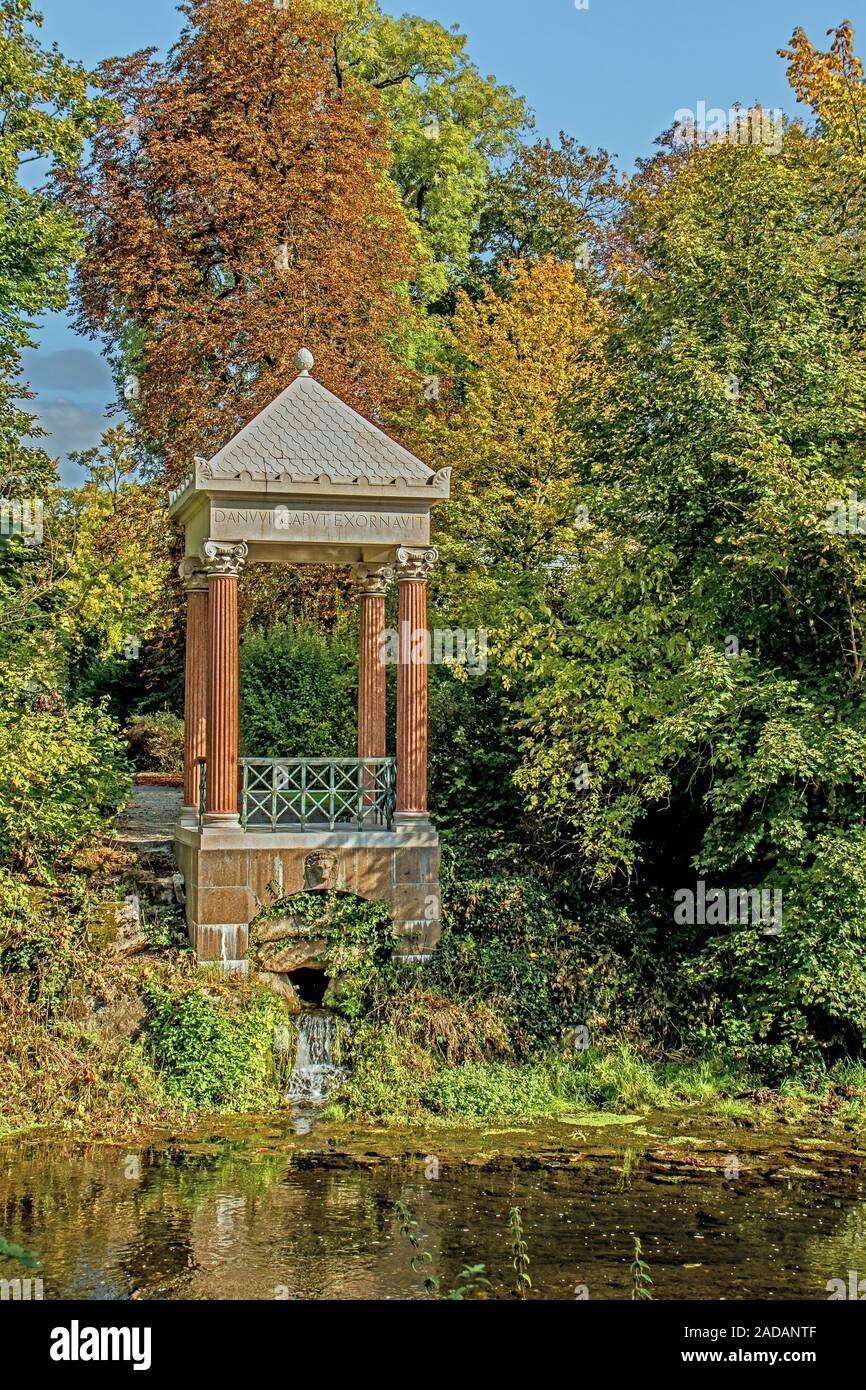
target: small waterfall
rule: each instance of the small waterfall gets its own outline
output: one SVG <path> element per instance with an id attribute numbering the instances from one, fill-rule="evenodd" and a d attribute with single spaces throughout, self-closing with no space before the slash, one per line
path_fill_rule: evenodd
<path id="1" fill-rule="evenodd" d="M 294 1064 L 288 1084 L 287 1097 L 288 1101 L 322 1104 L 346 1075 L 346 1068 L 335 1063 L 333 1059 L 339 1034 L 339 1025 L 335 1014 L 325 1011 L 311 1011 L 300 1014 L 296 1019 L 297 1046 Z"/>

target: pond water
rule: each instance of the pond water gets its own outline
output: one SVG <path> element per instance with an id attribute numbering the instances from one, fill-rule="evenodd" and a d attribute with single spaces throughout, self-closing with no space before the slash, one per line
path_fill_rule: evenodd
<path id="1" fill-rule="evenodd" d="M 449 1290 L 467 1265 L 485 1264 L 492 1298 L 513 1297 L 509 1212 L 518 1206 L 531 1261 L 532 1298 L 628 1299 L 635 1234 L 640 1238 L 658 1299 L 827 1299 L 827 1280 L 866 1270 L 866 1154 L 844 1141 L 794 1133 L 769 1135 L 681 1116 L 575 1117 L 551 1125 L 426 1132 L 315 1127 L 305 1136 L 286 1123 L 251 1118 L 139 1149 L 18 1138 L 0 1143 L 0 1234 L 40 1256 L 44 1299 L 423 1299 L 425 1275 L 433 1272 Z M 424 1258 L 418 1258 L 400 1227 L 398 1203 L 409 1209 Z M 0 1255 L 0 1280 L 32 1273 Z"/>

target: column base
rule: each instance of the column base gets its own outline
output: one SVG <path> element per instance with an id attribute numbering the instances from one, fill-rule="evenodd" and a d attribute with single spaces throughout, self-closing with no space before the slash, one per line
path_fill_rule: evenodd
<path id="1" fill-rule="evenodd" d="M 393 828 L 396 833 L 410 833 L 418 831 L 429 831 L 434 829 L 428 812 L 414 812 L 404 811 L 395 813 L 393 819 Z"/>
<path id="2" fill-rule="evenodd" d="M 199 808 L 195 806 L 182 805 L 180 813 L 179 824 L 183 827 L 189 829 L 197 829 L 199 822 Z"/>
<path id="3" fill-rule="evenodd" d="M 232 830 L 240 827 L 240 817 L 238 813 L 228 813 L 206 812 L 201 820 L 204 828 Z"/>

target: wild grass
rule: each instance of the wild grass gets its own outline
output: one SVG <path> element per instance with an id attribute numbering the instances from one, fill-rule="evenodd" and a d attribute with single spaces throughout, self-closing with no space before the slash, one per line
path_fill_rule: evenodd
<path id="1" fill-rule="evenodd" d="M 753 1077 L 714 1060 L 656 1063 L 625 1043 L 605 1051 L 591 1049 L 566 1057 L 552 1052 L 522 1063 L 470 1058 L 447 1065 L 429 1049 L 401 1030 L 366 1024 L 356 1038 L 354 1071 L 329 1110 L 332 1118 L 365 1118 L 406 1122 L 475 1124 L 496 1120 L 534 1120 L 581 1114 L 637 1114 L 657 1110 L 698 1107 L 721 1118 L 771 1121 L 784 1114 L 787 1121 L 819 1113 L 833 1123 L 856 1128 L 866 1122 L 866 1068 L 838 1068 L 828 1074 L 824 1083 L 801 1100 L 757 1088 Z"/>

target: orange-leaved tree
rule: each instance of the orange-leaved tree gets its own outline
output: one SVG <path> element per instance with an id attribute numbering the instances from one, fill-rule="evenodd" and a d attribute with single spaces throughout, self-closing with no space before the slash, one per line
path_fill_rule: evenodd
<path id="1" fill-rule="evenodd" d="M 194 453 L 209 454 L 291 380 L 296 349 L 305 344 L 315 353 L 319 378 L 367 415 L 387 418 L 410 384 L 405 349 L 414 324 L 408 289 L 417 249 L 389 174 L 389 130 L 370 88 L 333 69 L 332 54 L 338 21 L 293 0 L 189 0 L 183 34 L 165 62 L 155 62 L 153 49 L 106 62 L 99 71 L 103 89 L 120 107 L 122 118 L 98 132 L 88 157 L 66 182 L 66 192 L 86 229 L 86 252 L 76 275 L 80 325 L 106 339 L 140 438 L 171 484 L 187 471 Z"/>
<path id="2" fill-rule="evenodd" d="M 818 119 L 820 135 L 832 142 L 837 156 L 857 166 L 861 181 L 866 169 L 866 88 L 862 61 L 854 50 L 854 30 L 849 20 L 828 32 L 833 40 L 827 52 L 813 46 L 802 27 L 795 29 L 789 49 L 778 50 L 780 55 L 788 60 L 788 79 L 799 100 L 809 105 Z"/>
<path id="3" fill-rule="evenodd" d="M 504 296 L 485 285 L 478 299 L 462 293 L 443 333 L 443 345 L 453 364 L 454 385 L 443 410 L 433 410 L 419 428 L 420 452 L 438 465 L 454 467 L 452 501 L 439 517 L 441 540 L 458 567 L 498 591 L 509 576 L 542 575 L 574 550 L 576 517 L 580 525 L 583 470 L 587 463 L 589 422 L 602 414 L 611 383 L 606 353 L 610 314 L 572 263 L 544 256 L 536 261 L 515 260 L 508 269 Z"/>

